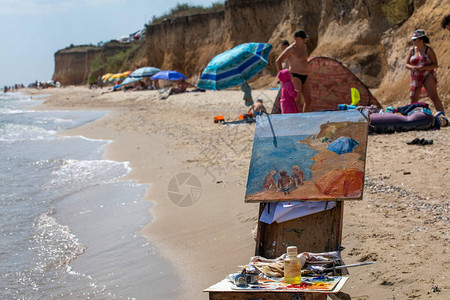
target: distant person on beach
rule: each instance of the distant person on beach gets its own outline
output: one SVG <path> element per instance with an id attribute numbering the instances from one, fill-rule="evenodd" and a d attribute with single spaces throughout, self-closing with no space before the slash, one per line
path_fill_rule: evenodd
<path id="1" fill-rule="evenodd" d="M 101 89 L 103 88 L 103 84 L 102 75 L 99 75 L 97 79 L 97 84 Z"/>
<path id="2" fill-rule="evenodd" d="M 447 15 L 446 15 L 443 19 L 441 23 L 441 27 L 444 29 L 447 29 L 450 33 L 450 14 L 449 14 Z"/>
<path id="3" fill-rule="evenodd" d="M 109 93 L 117 91 L 126 90 L 124 87 L 117 82 L 116 83 L 113 87 L 112 89 L 108 89 L 108 91 L 105 91 L 100 94 L 102 94 Z"/>
<path id="4" fill-rule="evenodd" d="M 296 90 L 292 81 L 290 73 L 288 69 L 284 69 L 278 72 L 278 78 L 282 84 L 280 102 L 281 112 L 282 114 L 295 113 L 299 113 L 299 111 L 295 100 L 298 95 L 298 91 Z"/>
<path id="5" fill-rule="evenodd" d="M 185 79 L 181 78 L 178 81 L 178 85 L 177 87 L 173 87 L 169 89 L 168 93 L 160 97 L 161 100 L 163 100 L 173 94 L 177 94 L 185 92 L 188 86 L 190 86 L 195 87 L 195 86 L 185 81 Z"/>
<path id="6" fill-rule="evenodd" d="M 437 80 L 435 70 L 438 66 L 436 55 L 432 48 L 427 45 L 430 41 L 424 29 L 414 30 L 412 38 L 413 46 L 409 51 L 406 61 L 406 67 L 410 72 L 410 99 L 412 104 L 418 102 L 419 98 L 428 96 L 432 100 L 437 111 L 445 111 L 437 92 Z M 423 86 L 426 91 L 421 91 Z"/>
<path id="7" fill-rule="evenodd" d="M 291 73 L 292 81 L 297 91 L 299 91 L 297 98 L 295 100 L 299 111 L 304 112 L 311 112 L 311 92 L 309 82 L 307 81 L 308 73 L 308 54 L 306 46 L 306 41 L 308 37 L 304 30 L 299 30 L 294 33 L 294 43 L 287 47 L 276 60 L 276 63 L 279 70 L 283 69 L 282 63 L 287 59 L 289 62 L 289 70 Z M 303 106 L 302 103 L 302 95 L 303 97 Z"/>
<path id="8" fill-rule="evenodd" d="M 276 170 L 272 170 L 267 176 L 265 180 L 264 189 L 267 190 L 272 190 L 276 189 L 276 184 L 273 176 L 276 174 Z"/>
<path id="9" fill-rule="evenodd" d="M 258 98 L 255 104 L 253 104 L 250 108 L 247 113 L 248 116 L 253 115 L 253 116 L 262 115 L 263 112 L 266 112 L 266 109 L 263 103 L 263 100 L 259 98 Z"/>
<path id="10" fill-rule="evenodd" d="M 91 72 L 88 77 L 88 81 L 89 87 L 90 89 L 94 88 L 94 87 L 97 83 L 97 81 L 95 77 Z"/>
<path id="11" fill-rule="evenodd" d="M 280 104 L 281 94 L 281 89 L 279 89 L 275 100 L 272 109 L 271 114 L 281 114 L 281 108 Z M 289 45 L 289 43 L 287 40 L 283 40 L 280 44 L 280 46 L 283 52 Z M 289 69 L 289 62 L 287 59 L 283 62 L 282 63 L 282 68 L 285 69 Z"/>
<path id="12" fill-rule="evenodd" d="M 136 91 L 145 90 L 147 89 L 147 85 L 144 81 L 140 80 L 139 80 L 135 87 L 131 90 Z"/>
<path id="13" fill-rule="evenodd" d="M 169 96 L 173 94 L 177 94 L 185 92 L 187 88 L 190 84 L 185 81 L 184 79 L 180 78 L 178 82 L 178 86 L 176 87 L 171 88 L 169 91 Z"/>

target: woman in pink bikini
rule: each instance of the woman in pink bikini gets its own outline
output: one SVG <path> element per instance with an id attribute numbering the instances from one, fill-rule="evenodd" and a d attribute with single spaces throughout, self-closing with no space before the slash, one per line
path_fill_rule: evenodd
<path id="1" fill-rule="evenodd" d="M 428 96 L 432 100 L 437 111 L 445 111 L 437 92 L 437 81 L 434 69 L 438 67 L 437 58 L 432 48 L 426 45 L 430 42 L 424 30 L 420 29 L 413 32 L 412 40 L 413 42 L 413 46 L 410 50 L 406 60 L 406 68 L 411 71 L 410 84 L 410 95 L 411 103 L 415 103 L 418 102 L 419 98 Z M 426 91 L 422 92 L 422 87 L 424 87 Z"/>

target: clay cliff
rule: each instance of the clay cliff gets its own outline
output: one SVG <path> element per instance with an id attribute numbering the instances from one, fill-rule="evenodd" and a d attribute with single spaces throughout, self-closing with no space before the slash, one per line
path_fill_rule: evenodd
<path id="1" fill-rule="evenodd" d="M 79 85 L 86 84 L 88 77 L 91 72 L 92 62 L 96 59 L 99 63 L 103 63 L 107 57 L 110 57 L 120 52 L 125 51 L 133 46 L 132 44 L 121 44 L 117 42 L 110 42 L 101 47 L 89 46 L 73 46 L 60 50 L 55 53 L 55 70 L 52 79 L 58 81 L 63 85 Z M 105 73 L 114 71 L 112 70 L 103 70 Z"/>
<path id="2" fill-rule="evenodd" d="M 440 28 L 440 21 L 450 10 L 450 0 L 417 0 L 409 1 L 349 0 L 334 1 L 329 0 L 227 0 L 224 11 L 212 13 L 204 13 L 164 20 L 160 23 L 147 26 L 145 40 L 133 58 L 125 61 L 120 71 L 131 70 L 138 66 L 146 65 L 178 70 L 190 77 L 192 82 L 196 82 L 205 66 L 214 56 L 239 44 L 246 42 L 265 42 L 274 44 L 268 67 L 251 81 L 251 85 L 256 88 L 266 86 L 275 82 L 276 69 L 275 60 L 281 51 L 279 42 L 284 39 L 293 42 L 293 33 L 298 29 L 302 28 L 309 34 L 308 47 L 311 56 L 331 56 L 342 62 L 370 87 L 377 90 L 375 96 L 385 105 L 399 100 L 408 103 L 409 72 L 403 67 L 408 49 L 411 45 L 410 37 L 413 30 L 423 28 L 427 31 L 439 61 L 438 75 L 439 79 L 439 92 L 446 108 L 450 103 L 450 57 L 449 53 L 450 33 Z M 90 55 L 87 50 L 84 61 L 74 53 L 72 61 L 55 53 L 55 61 L 65 59 L 66 63 L 55 64 L 55 74 L 66 74 L 64 84 L 77 84 L 86 82 Z M 82 68 L 85 79 L 79 80 Z M 76 77 L 71 71 L 77 69 Z M 61 70 L 59 66 L 65 66 L 66 70 Z M 78 68 L 71 64 L 79 64 Z"/>

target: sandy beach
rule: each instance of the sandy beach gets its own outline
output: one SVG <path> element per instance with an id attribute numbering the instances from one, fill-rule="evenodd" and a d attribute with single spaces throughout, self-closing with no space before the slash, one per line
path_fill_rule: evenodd
<path id="1" fill-rule="evenodd" d="M 244 199 L 255 124 L 230 126 L 213 123 L 213 116 L 224 115 L 227 121 L 233 121 L 247 111 L 240 90 L 192 92 L 169 96 L 165 101 L 159 100 L 159 91 L 119 92 L 100 94 L 106 90 L 72 86 L 63 88 L 44 90 L 22 90 L 29 95 L 49 95 L 48 100 L 39 107 L 44 110 L 109 110 L 107 117 L 63 133 L 69 135 L 81 135 L 89 138 L 113 140 L 107 147 L 104 155 L 106 159 L 129 162 L 132 171 L 126 179 L 132 179 L 140 183 L 152 183 L 143 200 L 154 203 L 148 211 L 154 220 L 142 230 L 159 255 L 170 261 L 181 282 L 174 282 L 183 292 L 178 299 L 207 299 L 208 295 L 203 290 L 221 280 L 228 274 L 239 270 L 238 266 L 246 264 L 254 254 L 255 242 L 252 231 L 257 224 L 258 204 L 244 203 Z M 366 162 L 366 180 L 363 200 L 349 200 L 345 202 L 342 253 L 345 262 L 349 264 L 376 260 L 376 264 L 350 269 L 350 279 L 342 291 L 351 295 L 352 299 L 450 299 L 450 290 L 448 265 L 450 265 L 449 242 L 449 160 L 450 127 L 438 130 L 369 135 Z M 182 178 L 197 179 L 198 190 L 190 203 L 180 204 L 176 195 L 185 195 L 189 192 L 182 187 L 177 191 L 176 181 Z M 277 90 L 253 90 L 253 98 L 263 98 L 266 107 L 271 108 Z M 417 137 L 434 140 L 433 145 L 419 146 L 405 144 Z M 407 105 L 404 101 L 393 106 Z"/>

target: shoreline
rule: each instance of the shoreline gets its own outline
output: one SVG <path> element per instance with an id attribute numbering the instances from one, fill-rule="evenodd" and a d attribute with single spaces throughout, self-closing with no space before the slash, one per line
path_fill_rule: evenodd
<path id="1" fill-rule="evenodd" d="M 161 102 L 154 91 L 128 93 L 120 92 L 100 95 L 101 90 L 90 90 L 85 87 L 69 87 L 36 93 L 52 95 L 45 103 L 39 105 L 40 109 L 112 110 L 104 118 L 64 133 L 114 141 L 105 148 L 104 158 L 119 161 L 129 161 L 132 170 L 126 178 L 141 183 L 152 183 L 142 200 L 154 202 L 149 212 L 153 220 L 142 232 L 163 258 L 171 261 L 177 275 L 182 281 L 179 285 L 183 293 L 179 299 L 207 299 L 208 295 L 203 290 L 221 280 L 228 274 L 238 270 L 238 265 L 246 264 L 254 253 L 255 242 L 251 232 L 256 224 L 258 205 L 243 202 L 252 146 L 254 125 L 245 125 L 232 127 L 213 123 L 213 115 L 225 115 L 226 119 L 236 119 L 245 109 L 240 91 L 189 93 L 172 96 Z M 344 213 L 343 246 L 347 248 L 342 254 L 346 263 L 377 260 L 377 264 L 350 270 L 350 278 L 343 291 L 362 299 L 376 299 L 380 297 L 428 297 L 434 300 L 449 294 L 448 276 L 434 276 L 445 273 L 444 263 L 450 260 L 445 248 L 448 244 L 448 223 L 442 215 L 448 207 L 446 200 L 450 190 L 443 182 L 447 181 L 450 158 L 445 149 L 450 141 L 449 127 L 436 131 L 419 131 L 369 136 L 366 163 L 366 182 L 363 201 L 346 201 Z M 183 172 L 193 174 L 201 182 L 201 196 L 193 206 L 185 207 L 176 206 L 168 197 L 168 186 L 171 179 Z M 429 147 L 408 146 L 404 143 L 417 137 L 435 139 L 435 144 Z M 430 270 L 415 263 L 409 264 L 409 256 L 419 261 L 433 259 L 443 263 Z M 274 98 L 269 90 L 255 90 L 254 97 L 267 96 L 264 102 L 269 109 Z M 441 292 L 431 292 L 432 285 L 440 288 Z"/>

